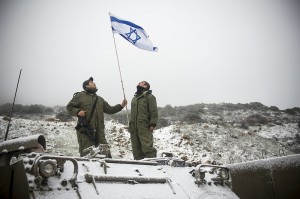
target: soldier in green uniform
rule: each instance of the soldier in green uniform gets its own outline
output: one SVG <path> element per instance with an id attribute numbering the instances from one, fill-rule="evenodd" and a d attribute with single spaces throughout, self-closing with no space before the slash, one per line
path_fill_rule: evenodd
<path id="1" fill-rule="evenodd" d="M 137 86 L 137 91 L 134 96 L 131 102 L 131 115 L 129 125 L 129 130 L 131 137 L 132 150 L 133 154 L 135 160 L 139 160 L 145 158 L 153 158 L 157 156 L 157 151 L 153 145 L 153 132 L 157 124 L 158 116 L 156 98 L 152 95 L 152 91 L 148 89 L 150 89 L 150 84 L 145 81 L 141 81 Z"/>
<path id="2" fill-rule="evenodd" d="M 89 152 L 83 152 L 83 150 L 93 145 L 97 146 L 100 144 L 108 144 L 106 139 L 104 130 L 105 129 L 104 122 L 104 113 L 109 114 L 113 114 L 118 112 L 122 110 L 127 104 L 127 100 L 125 98 L 122 103 L 114 106 L 110 106 L 104 99 L 96 94 L 97 90 L 96 84 L 93 82 L 93 78 L 91 76 L 89 79 L 83 82 L 83 87 L 84 91 L 79 92 L 75 93 L 72 99 L 68 104 L 66 108 L 69 113 L 74 116 L 77 116 L 79 120 L 76 128 L 79 147 L 80 156 L 84 156 Z M 108 156 L 111 157 L 110 153 Z"/>

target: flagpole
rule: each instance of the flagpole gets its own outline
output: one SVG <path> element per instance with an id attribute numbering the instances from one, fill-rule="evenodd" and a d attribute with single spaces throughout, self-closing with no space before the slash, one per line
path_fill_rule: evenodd
<path id="1" fill-rule="evenodd" d="M 124 88 L 122 75 L 120 66 L 119 61 L 117 49 L 114 35 L 113 30 L 112 33 L 114 41 L 115 50 L 117 59 L 118 66 L 120 78 L 123 92 L 124 99 L 126 100 L 126 98 Z M 127 121 L 129 127 L 129 122 L 128 109 L 126 104 Z"/>

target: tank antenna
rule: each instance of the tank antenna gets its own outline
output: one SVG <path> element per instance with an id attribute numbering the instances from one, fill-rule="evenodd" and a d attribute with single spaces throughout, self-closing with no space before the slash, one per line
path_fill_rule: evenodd
<path id="1" fill-rule="evenodd" d="M 15 102 L 15 100 L 18 88 L 20 78 L 22 70 L 21 68 L 20 70 L 18 80 L 16 89 L 13 102 L 10 114 L 9 122 L 7 127 L 4 141 L 8 140 L 7 139 L 8 134 L 11 120 L 14 106 Z"/>

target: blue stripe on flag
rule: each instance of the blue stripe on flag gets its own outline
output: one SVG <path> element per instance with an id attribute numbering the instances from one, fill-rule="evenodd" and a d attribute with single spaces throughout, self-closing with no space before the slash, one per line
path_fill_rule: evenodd
<path id="1" fill-rule="evenodd" d="M 143 28 L 131 22 L 123 20 L 121 20 L 113 16 L 110 16 L 111 22 L 116 22 L 128 25 L 132 27 L 137 28 L 143 30 L 145 30 Z"/>
<path id="2" fill-rule="evenodd" d="M 109 12 L 111 23 L 111 25 L 113 33 L 117 33 L 129 42 L 135 46 L 141 49 L 151 51 L 157 52 L 158 48 L 153 46 L 152 42 L 150 40 L 148 35 L 147 35 L 145 30 L 141 27 L 133 23 L 126 20 L 124 20 L 115 16 L 110 13 Z"/>

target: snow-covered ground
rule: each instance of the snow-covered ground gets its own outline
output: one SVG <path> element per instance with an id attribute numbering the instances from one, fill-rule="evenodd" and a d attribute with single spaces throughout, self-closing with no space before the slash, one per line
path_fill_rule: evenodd
<path id="1" fill-rule="evenodd" d="M 171 152 L 176 156 L 181 158 L 192 164 L 199 163 L 210 163 L 223 164 L 240 162 L 284 155 L 288 155 L 293 154 L 300 150 L 299 139 L 296 137 L 299 136 L 299 128 L 296 123 L 292 123 L 271 126 L 263 125 L 258 128 L 250 128 L 247 130 L 228 126 L 226 127 L 213 124 L 174 124 L 167 127 L 155 130 L 154 134 L 155 144 L 159 155 L 163 152 Z M 52 116 L 44 116 L 43 119 L 39 118 L 26 119 L 16 118 L 12 118 L 8 139 L 35 134 L 41 134 L 45 136 L 47 141 L 47 153 L 60 153 L 71 156 L 78 156 L 78 146 L 76 134 L 74 127 L 76 123 L 75 121 L 69 122 L 62 122 L 58 121 Z M 110 145 L 113 158 L 132 159 L 130 133 L 126 130 L 125 126 L 112 120 L 105 122 L 106 130 L 106 138 Z M 3 142 L 8 122 L 0 118 L 0 138 Z"/>

